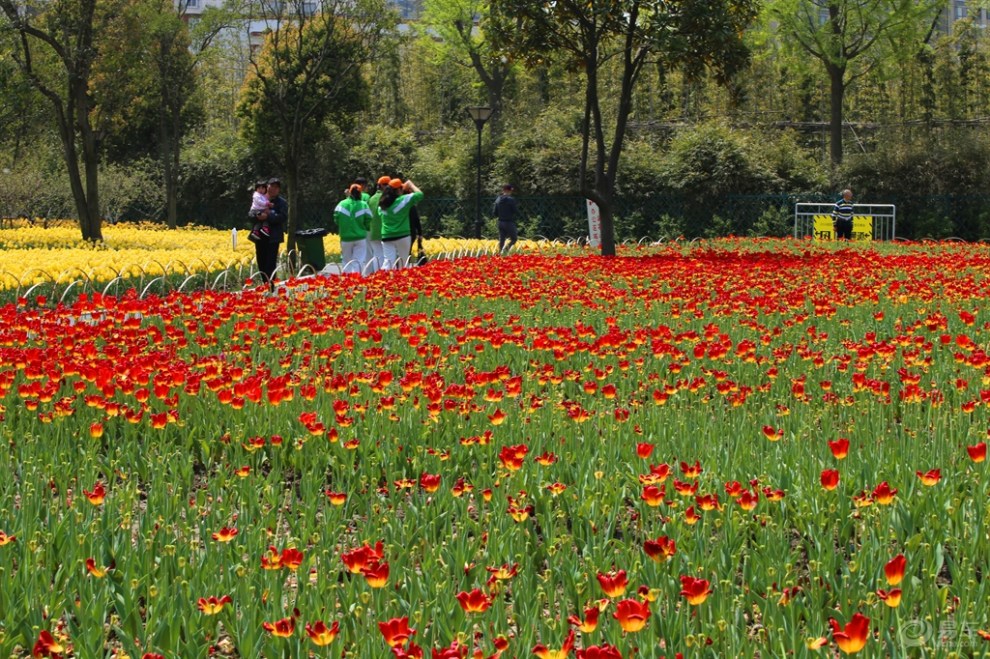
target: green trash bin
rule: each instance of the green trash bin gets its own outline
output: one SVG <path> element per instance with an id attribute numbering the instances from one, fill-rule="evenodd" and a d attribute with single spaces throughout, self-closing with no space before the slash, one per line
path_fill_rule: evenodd
<path id="1" fill-rule="evenodd" d="M 324 269 L 326 265 L 326 257 L 324 248 L 323 237 L 329 233 L 329 229 L 324 228 L 311 229 L 298 231 L 295 234 L 300 253 L 302 265 L 312 268 L 314 272 L 318 272 Z"/>

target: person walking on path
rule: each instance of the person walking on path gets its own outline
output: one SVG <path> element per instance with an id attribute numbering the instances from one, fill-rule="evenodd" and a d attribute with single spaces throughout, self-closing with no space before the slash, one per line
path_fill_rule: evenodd
<path id="1" fill-rule="evenodd" d="M 334 217 L 338 226 L 341 246 L 341 257 L 344 273 L 356 273 L 361 274 L 367 262 L 366 256 L 368 224 L 371 219 L 371 211 L 368 205 L 362 198 L 363 193 L 361 184 L 352 184 L 348 191 L 348 196 L 337 205 L 334 212 Z"/>
<path id="2" fill-rule="evenodd" d="M 383 260 L 383 269 L 398 269 L 407 266 L 411 246 L 410 210 L 423 199 L 424 194 L 410 179 L 404 183 L 399 179 L 392 179 L 380 198 L 378 206 L 382 224 Z"/>
<path id="3" fill-rule="evenodd" d="M 281 183 L 278 178 L 270 178 L 267 183 L 267 193 L 271 206 L 268 213 L 269 236 L 255 242 L 257 264 L 264 281 L 268 286 L 270 291 L 274 291 L 274 274 L 277 268 L 279 246 L 284 240 L 284 233 L 288 215 L 288 202 L 280 195 Z"/>
<path id="4" fill-rule="evenodd" d="M 516 218 L 518 211 L 518 202 L 513 196 L 514 186 L 508 183 L 502 186 L 502 192 L 496 199 L 493 206 L 493 215 L 497 218 L 499 237 L 499 253 L 504 254 L 514 246 L 518 237 Z"/>
<path id="5" fill-rule="evenodd" d="M 851 240 L 852 236 L 854 208 L 853 201 L 853 193 L 849 188 L 842 191 L 842 198 L 836 202 L 832 212 L 833 228 L 837 239 Z"/>

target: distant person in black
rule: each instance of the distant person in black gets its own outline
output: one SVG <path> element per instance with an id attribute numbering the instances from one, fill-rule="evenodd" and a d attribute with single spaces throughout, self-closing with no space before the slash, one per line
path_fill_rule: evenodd
<path id="1" fill-rule="evenodd" d="M 426 260 L 423 248 L 423 232 L 421 218 L 417 207 L 413 206 L 410 211 L 409 220 L 410 218 L 410 233 L 411 245 L 416 245 L 417 249 L 417 254 L 414 262 L 418 265 L 424 265 Z"/>
<path id="2" fill-rule="evenodd" d="M 255 242 L 258 268 L 270 290 L 274 291 L 274 273 L 277 268 L 279 245 L 284 241 L 284 233 L 288 215 L 288 203 L 280 194 L 281 183 L 279 179 L 273 178 L 268 181 L 267 193 L 272 206 L 269 212 L 268 219 L 270 234 L 268 238 Z"/>
<path id="3" fill-rule="evenodd" d="M 502 193 L 496 198 L 493 208 L 493 215 L 497 218 L 499 234 L 499 252 L 504 253 L 512 248 L 517 241 L 518 236 L 516 222 L 516 218 L 518 211 L 518 201 L 513 197 L 514 189 L 513 184 L 504 184 L 502 188 Z"/>

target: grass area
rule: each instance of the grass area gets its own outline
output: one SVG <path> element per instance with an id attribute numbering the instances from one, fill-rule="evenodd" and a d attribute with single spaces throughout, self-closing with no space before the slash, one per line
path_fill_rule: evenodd
<path id="1" fill-rule="evenodd" d="M 734 240 L 643 248 L 635 258 L 527 254 L 442 261 L 391 273 L 292 282 L 280 296 L 206 290 L 157 296 L 75 297 L 59 307 L 0 306 L 0 434 L 8 448 L 0 458 L 0 595 L 0 655 L 24 656 L 50 640 L 79 658 L 154 653 L 180 657 L 383 656 L 417 656 L 417 646 L 438 657 L 772 656 L 850 653 L 902 657 L 980 654 L 987 650 L 990 544 L 986 447 L 990 393 L 987 300 L 990 259 L 984 249 L 963 245 L 887 245 L 846 249 L 803 242 Z"/>

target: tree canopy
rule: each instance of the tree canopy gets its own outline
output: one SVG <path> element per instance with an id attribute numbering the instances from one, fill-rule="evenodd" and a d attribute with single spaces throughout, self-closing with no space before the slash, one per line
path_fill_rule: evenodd
<path id="1" fill-rule="evenodd" d="M 741 36 L 758 11 L 756 0 L 690 0 L 674 3 L 645 0 L 561 0 L 551 3 L 535 3 L 522 0 L 492 0 L 491 12 L 494 17 L 514 16 L 515 24 L 500 20 L 498 36 L 508 51 L 531 64 L 558 59 L 583 74 L 585 83 L 581 181 L 583 193 L 600 207 L 602 228 L 601 249 L 603 255 L 615 255 L 614 224 L 612 202 L 634 96 L 641 73 L 648 64 L 664 69 L 679 69 L 689 76 L 696 76 L 706 69 L 712 71 L 718 80 L 725 81 L 741 69 L 748 60 L 748 52 Z M 606 75 L 613 68 L 619 84 L 609 92 Z M 607 117 L 613 118 L 609 127 Z"/>

